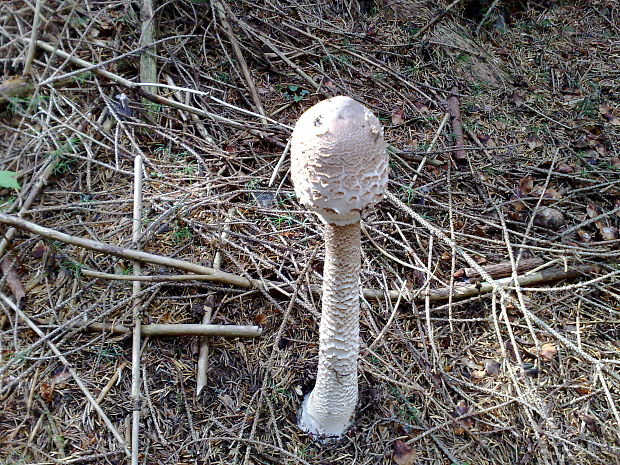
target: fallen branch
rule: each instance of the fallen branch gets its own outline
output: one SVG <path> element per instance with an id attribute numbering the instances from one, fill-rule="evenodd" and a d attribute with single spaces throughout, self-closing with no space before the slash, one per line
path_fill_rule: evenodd
<path id="1" fill-rule="evenodd" d="M 484 266 L 481 268 L 484 270 L 493 278 L 499 278 L 511 275 L 513 270 L 511 262 L 504 262 L 502 263 Z M 537 258 L 530 259 L 525 259 L 518 262 L 517 269 L 517 273 L 520 273 L 534 269 L 544 264 L 544 260 Z M 481 275 L 475 268 L 463 268 L 454 273 L 454 278 L 467 278 L 472 279 L 479 278 Z"/>
<path id="2" fill-rule="evenodd" d="M 244 277 L 185 261 L 120 247 L 91 240 L 74 237 L 24 220 L 13 216 L 0 213 L 0 222 L 47 238 L 112 255 L 155 264 L 163 265 L 197 274 L 183 279 L 207 280 L 249 289 L 259 289 L 264 287 L 268 290 L 291 290 L 287 284 L 267 281 L 251 280 Z M 451 292 L 453 300 L 492 292 L 494 285 L 504 289 L 510 288 L 512 284 L 512 277 L 499 280 L 495 280 L 491 283 L 469 284 L 430 290 L 416 295 L 413 300 L 422 303 L 428 294 L 430 301 L 439 301 L 448 300 Z M 595 272 L 599 269 L 594 265 L 579 265 L 567 271 L 563 269 L 550 269 L 518 277 L 517 282 L 522 286 L 574 278 Z M 385 300 L 386 295 L 391 301 L 396 301 L 400 297 L 408 301 L 412 299 L 395 290 L 367 289 L 362 289 L 362 296 L 369 301 Z M 138 280 L 152 280 L 156 281 L 179 280 L 180 277 L 166 276 L 151 276 L 105 275 L 110 279 L 119 279 L 131 281 Z M 310 291 L 317 296 L 321 296 L 321 286 L 310 286 Z M 97 273 L 97 277 L 101 277 L 102 273 Z"/>
<path id="3" fill-rule="evenodd" d="M 438 301 L 447 300 L 452 292 L 453 299 L 460 299 L 493 292 L 494 286 L 504 289 L 510 289 L 516 286 L 512 277 L 495 280 L 494 283 L 484 282 L 480 282 L 473 284 L 461 285 L 457 285 L 450 289 L 449 287 L 429 290 L 429 299 L 432 301 Z M 571 279 L 596 272 L 599 268 L 594 265 L 578 265 L 567 270 L 554 268 L 544 270 L 534 273 L 519 276 L 516 281 L 520 287 L 548 282 Z M 416 300 L 423 300 L 424 295 L 420 295 Z"/>
<path id="4" fill-rule="evenodd" d="M 209 275 L 211 281 L 238 286 L 244 288 L 258 288 L 263 285 L 258 280 L 250 280 L 240 276 L 224 272 L 182 260 L 162 256 L 140 251 L 73 236 L 35 224 L 14 216 L 0 213 L 0 222 L 50 239 L 119 257 L 175 268 L 194 273 Z"/>
<path id="5" fill-rule="evenodd" d="M 223 29 L 227 36 L 230 42 L 236 57 L 239 64 L 247 86 L 257 111 L 264 116 L 265 112 L 255 84 L 253 80 L 246 61 L 233 30 L 227 18 L 226 13 L 225 3 L 219 0 L 216 0 L 213 4 L 215 8 Z M 262 122 L 266 123 L 265 118 Z"/>
<path id="6" fill-rule="evenodd" d="M 131 447 L 131 461 L 132 465 L 138 465 L 140 420 L 141 407 L 140 390 L 141 340 L 141 300 L 140 296 L 141 286 L 141 281 L 134 281 L 132 292 L 132 312 L 133 324 L 132 353 L 132 375 L 131 392 L 132 414 Z M 139 154 L 134 161 L 134 190 L 133 194 L 134 202 L 132 228 L 132 243 L 134 247 L 139 247 L 140 243 L 142 216 L 142 199 L 143 167 L 142 158 Z M 141 276 L 141 263 L 135 259 L 132 263 L 133 276 Z"/>
<path id="7" fill-rule="evenodd" d="M 140 47 L 143 48 L 140 57 L 140 78 L 142 82 L 152 83 L 157 82 L 157 71 L 156 48 L 154 44 L 155 28 L 153 0 L 144 0 L 141 2 L 140 13 L 141 32 L 140 41 Z M 157 94 L 157 88 L 150 86 L 144 89 L 153 94 Z M 132 462 L 137 463 L 137 459 L 132 457 Z"/>
<path id="8" fill-rule="evenodd" d="M 145 324 L 140 326 L 140 332 L 142 336 L 174 337 L 183 336 L 210 336 L 233 337 L 256 338 L 262 334 L 262 328 L 258 326 L 234 325 L 194 324 Z M 94 332 L 108 332 L 114 334 L 128 334 L 133 332 L 132 328 L 127 326 L 104 323 L 93 323 L 84 328 L 85 331 Z"/>

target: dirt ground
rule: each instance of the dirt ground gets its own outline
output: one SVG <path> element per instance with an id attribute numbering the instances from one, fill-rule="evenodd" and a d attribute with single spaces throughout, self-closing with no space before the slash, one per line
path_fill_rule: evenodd
<path id="1" fill-rule="evenodd" d="M 131 437 L 140 439 L 136 464 L 459 464 L 620 464 L 620 5 L 615 1 L 407 1 L 185 0 L 155 3 L 151 21 L 147 1 L 14 1 L 0 2 L 0 233 L 11 240 L 0 242 L 0 464 L 130 464 Z M 296 119 L 312 104 L 334 95 L 348 95 L 367 105 L 381 119 L 390 151 L 389 195 L 365 217 L 362 236 L 360 398 L 355 421 L 341 440 L 323 445 L 298 429 L 295 419 L 303 397 L 313 386 L 317 360 L 323 244 L 322 225 L 296 201 L 290 180 L 288 140 Z M 139 369 L 133 371 L 131 326 L 137 313 L 143 324 L 207 323 L 260 327 L 261 337 L 142 336 Z M 197 395 L 197 368 L 200 349 L 208 350 L 207 386 Z M 141 211 L 134 212 L 135 157 L 142 159 Z M 160 258 L 136 261 L 128 249 L 145 251 Z M 33 46 L 34 8 L 39 8 L 37 47 Z M 125 326 L 125 333 L 111 332 L 110 324 Z M 132 412 L 140 429 L 132 437 Z"/>

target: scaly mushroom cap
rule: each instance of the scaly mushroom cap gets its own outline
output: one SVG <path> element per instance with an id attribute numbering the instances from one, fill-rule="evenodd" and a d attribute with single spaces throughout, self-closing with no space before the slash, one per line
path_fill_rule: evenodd
<path id="1" fill-rule="evenodd" d="M 381 125 L 375 115 L 363 105 L 346 96 L 338 96 L 320 102 L 304 112 L 296 123 L 291 140 L 291 174 L 296 194 L 302 204 L 318 214 L 325 223 L 342 226 L 358 221 L 363 210 L 381 201 L 388 181 L 388 158 Z"/>

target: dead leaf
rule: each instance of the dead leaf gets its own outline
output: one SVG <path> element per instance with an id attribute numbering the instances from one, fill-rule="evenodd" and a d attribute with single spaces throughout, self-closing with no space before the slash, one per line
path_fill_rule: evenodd
<path id="1" fill-rule="evenodd" d="M 563 215 L 560 211 L 550 207 L 542 207 L 536 214 L 534 220 L 534 224 L 537 226 L 555 231 L 559 230 L 563 225 L 565 220 Z"/>
<path id="2" fill-rule="evenodd" d="M 600 210 L 598 206 L 592 202 L 589 202 L 586 208 L 587 216 L 591 219 L 599 216 L 600 214 Z"/>
<path id="3" fill-rule="evenodd" d="M 620 158 L 611 158 L 610 163 L 612 169 L 616 170 L 620 170 Z"/>
<path id="4" fill-rule="evenodd" d="M 606 155 L 607 153 L 607 151 L 605 147 L 602 143 L 595 143 L 593 147 L 598 153 L 602 155 Z"/>
<path id="5" fill-rule="evenodd" d="M 572 144 L 574 148 L 586 148 L 591 147 L 591 145 L 588 141 L 585 136 L 582 136 L 576 141 Z"/>
<path id="6" fill-rule="evenodd" d="M 31 251 L 31 254 L 33 258 L 37 259 L 41 259 L 47 250 L 47 247 L 43 241 L 38 241 L 35 245 Z"/>
<path id="7" fill-rule="evenodd" d="M 490 359 L 491 360 L 486 360 L 485 365 L 485 371 L 488 377 L 489 376 L 494 376 L 498 374 L 500 370 L 501 365 L 498 361 Z"/>
<path id="8" fill-rule="evenodd" d="M 397 440 L 392 444 L 393 451 L 393 455 L 392 457 L 395 463 L 399 465 L 413 465 L 415 458 L 415 452 L 413 448 L 401 440 Z"/>
<path id="9" fill-rule="evenodd" d="M 481 143 L 487 147 L 493 148 L 497 146 L 495 142 L 492 140 L 490 135 L 488 134 L 478 134 L 476 136 Z"/>
<path id="10" fill-rule="evenodd" d="M 18 306 L 19 306 L 20 302 L 25 296 L 25 290 L 21 281 L 15 270 L 13 261 L 7 255 L 0 263 L 0 268 L 5 277 L 6 277 L 7 283 L 12 294 L 15 299 Z"/>
<path id="11" fill-rule="evenodd" d="M 513 91 L 512 93 L 508 95 L 508 100 L 512 103 L 517 104 L 515 105 L 519 106 L 526 101 L 525 100 L 517 91 Z"/>
<path id="12" fill-rule="evenodd" d="M 392 112 L 391 119 L 393 125 L 399 125 L 403 124 L 405 120 L 404 117 L 404 112 L 402 108 L 401 109 L 397 109 Z"/>
<path id="13" fill-rule="evenodd" d="M 222 403 L 232 411 L 236 411 L 235 403 L 231 396 L 227 394 L 223 393 L 225 394 L 220 395 L 219 398 Z"/>
<path id="14" fill-rule="evenodd" d="M 557 354 L 557 350 L 556 346 L 552 343 L 544 343 L 541 347 L 539 354 L 539 355 L 543 360 L 548 362 L 554 360 Z"/>
<path id="15" fill-rule="evenodd" d="M 615 227 L 606 226 L 601 228 L 600 229 L 601 238 L 605 241 L 609 241 L 614 240 L 618 238 L 618 229 Z"/>
<path id="16" fill-rule="evenodd" d="M 257 325 L 263 325 L 265 324 L 267 320 L 267 316 L 263 313 L 258 313 L 253 319 L 254 324 Z"/>
<path id="17" fill-rule="evenodd" d="M 530 149 L 535 149 L 543 146 L 544 145 L 542 140 L 537 136 L 533 135 L 526 138 L 526 142 Z"/>
<path id="18" fill-rule="evenodd" d="M 602 116 L 611 124 L 615 126 L 620 126 L 620 119 L 613 114 L 613 108 L 607 105 L 602 105 L 600 106 L 599 107 L 599 111 Z"/>
<path id="19" fill-rule="evenodd" d="M 531 177 L 525 177 L 520 180 L 519 181 L 519 187 L 520 191 L 524 194 L 528 194 L 533 188 L 534 184 L 533 183 L 533 178 Z"/>
<path id="20" fill-rule="evenodd" d="M 574 172 L 574 170 L 570 165 L 563 163 L 562 163 L 557 166 L 556 171 L 557 172 L 561 174 L 569 174 Z"/>
<path id="21" fill-rule="evenodd" d="M 482 370 L 483 367 L 478 363 L 471 358 L 469 357 L 463 357 L 461 360 L 463 364 L 472 370 Z"/>
<path id="22" fill-rule="evenodd" d="M 44 382 L 40 384 L 39 389 L 39 393 L 41 397 L 41 398 L 45 403 L 49 404 L 52 402 L 54 391 L 54 386 Z"/>
<path id="23" fill-rule="evenodd" d="M 525 204 L 520 200 L 518 195 L 512 195 L 510 199 L 512 208 L 517 212 L 521 212 L 525 207 Z"/>
<path id="24" fill-rule="evenodd" d="M 55 385 L 61 388 L 65 386 L 66 382 L 71 376 L 71 375 L 67 367 L 61 366 L 54 370 L 51 377 L 51 381 L 52 385 Z"/>
<path id="25" fill-rule="evenodd" d="M 456 421 L 454 425 L 454 433 L 459 436 L 464 434 L 466 430 L 471 429 L 473 425 L 473 419 L 467 416 Z M 451 415 L 454 418 L 458 418 L 465 415 L 469 412 L 469 408 L 464 401 L 460 401 L 456 406 Z"/>
<path id="26" fill-rule="evenodd" d="M 582 229 L 578 229 L 577 233 L 581 242 L 586 243 L 590 242 L 592 238 L 591 234 L 588 232 Z"/>
<path id="27" fill-rule="evenodd" d="M 580 416 L 586 427 L 590 432 L 595 434 L 599 436 L 601 435 L 601 431 L 594 417 L 591 416 L 586 414 L 581 414 Z"/>
<path id="28" fill-rule="evenodd" d="M 55 281 L 53 286 L 57 289 L 64 285 L 69 279 L 70 277 L 70 272 L 66 269 L 64 267 L 59 270 Z"/>
<path id="29" fill-rule="evenodd" d="M 413 102 L 413 104 L 420 113 L 427 113 L 429 112 L 429 108 L 424 103 L 415 101 L 417 102 Z"/>
<path id="30" fill-rule="evenodd" d="M 586 395 L 591 393 L 592 389 L 592 388 L 588 381 L 585 377 L 581 377 L 581 378 L 576 379 L 577 383 L 574 387 L 579 394 Z"/>

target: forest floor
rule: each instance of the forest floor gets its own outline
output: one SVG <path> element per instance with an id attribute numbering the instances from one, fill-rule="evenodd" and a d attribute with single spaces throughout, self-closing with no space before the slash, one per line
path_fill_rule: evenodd
<path id="1" fill-rule="evenodd" d="M 0 234 L 12 236 L 0 246 L 0 464 L 130 464 L 133 410 L 138 411 L 139 464 L 620 464 L 620 7 L 614 0 L 541 2 L 477 1 L 308 2 L 260 0 L 155 2 L 155 55 L 140 47 L 146 1 L 1 1 L 0 7 L 0 82 L 24 85 L 0 106 Z M 391 157 L 389 194 L 364 220 L 361 285 L 368 290 L 362 298 L 359 406 L 352 426 L 341 440 L 323 445 L 299 430 L 295 420 L 303 397 L 313 386 L 316 367 L 323 247 L 322 225 L 296 201 L 289 175 L 288 138 L 297 118 L 315 102 L 344 93 L 367 105 L 383 123 Z M 85 331 L 95 323 L 131 326 L 136 311 L 144 324 L 210 323 L 261 327 L 260 338 L 142 336 L 139 368 L 132 373 L 132 333 Z M 197 368 L 200 349 L 209 347 L 206 387 L 197 395 Z M 134 196 L 134 160 L 143 160 L 141 195 Z M 37 47 L 30 46 L 35 4 L 41 7 Z M 127 249 L 138 249 L 159 256 L 157 260 L 134 262 Z M 226 276 L 193 266 L 214 267 L 216 253 Z M 79 245 L 86 239 L 105 246 L 97 250 Z M 133 273 L 153 277 L 132 286 Z M 19 80 L 25 64 L 33 83 Z M 142 212 L 134 214 L 134 197 L 141 198 Z M 204 279 L 184 278 L 192 271 Z"/>

